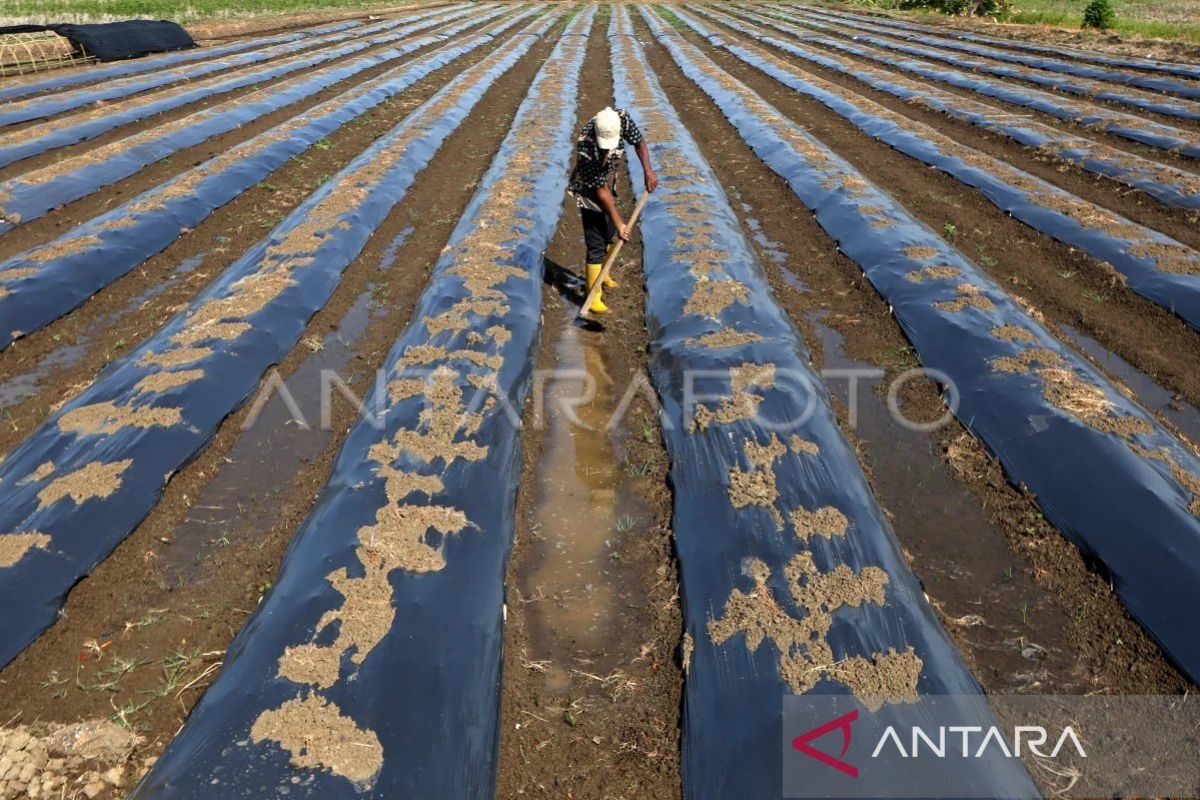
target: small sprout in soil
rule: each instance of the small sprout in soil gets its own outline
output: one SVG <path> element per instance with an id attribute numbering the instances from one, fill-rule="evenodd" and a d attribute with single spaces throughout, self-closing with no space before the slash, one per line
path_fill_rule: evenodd
<path id="1" fill-rule="evenodd" d="M 314 146 L 322 150 L 329 150 L 332 146 L 331 142 L 327 139 L 320 139 L 315 142 Z"/>
<path id="2" fill-rule="evenodd" d="M 1084 291 L 1084 296 L 1094 302 L 1105 302 L 1109 299 L 1109 295 L 1107 293 L 1103 293 L 1092 291 Z"/>
<path id="3" fill-rule="evenodd" d="M 135 722 L 133 717 L 141 712 L 152 703 L 151 699 L 139 704 L 131 700 L 118 707 L 113 701 L 112 706 L 115 712 L 111 718 L 114 722 L 130 731 L 137 731 L 145 728 L 147 726 Z"/>
<path id="4" fill-rule="evenodd" d="M 260 595 L 264 595 L 272 588 L 273 584 L 271 581 L 267 581 L 260 584 L 256 587 L 257 590 Z"/>
<path id="5" fill-rule="evenodd" d="M 627 475 L 631 478 L 640 478 L 646 476 L 652 468 L 653 464 L 653 459 L 648 459 L 645 463 L 639 466 L 632 463 L 628 463 L 626 469 Z"/>
<path id="6" fill-rule="evenodd" d="M 1059 272 L 1060 277 L 1068 280 L 1074 277 L 1078 272 L 1074 270 L 1068 270 Z"/>
<path id="7" fill-rule="evenodd" d="M 151 662 L 147 659 L 127 659 L 114 656 L 112 664 L 97 673 L 97 678 L 101 681 L 91 688 L 109 691 L 118 691 L 119 683 L 126 675 L 130 674 L 140 667 Z"/>
<path id="8" fill-rule="evenodd" d="M 56 671 L 50 671 L 45 680 L 39 681 L 39 685 L 47 689 L 54 689 L 52 695 L 60 700 L 67 696 L 69 680 L 63 677 Z"/>
<path id="9" fill-rule="evenodd" d="M 943 227 L 943 231 L 945 238 L 952 240 L 955 236 L 957 232 L 957 229 L 955 225 L 951 223 L 945 223 Z"/>
<path id="10" fill-rule="evenodd" d="M 269 192 L 273 193 L 277 191 L 277 188 L 274 184 L 264 181 L 259 184 L 259 187 Z"/>
<path id="11" fill-rule="evenodd" d="M 978 259 L 979 263 L 988 268 L 994 268 L 998 263 L 996 259 L 988 254 L 985 249 L 980 248 L 978 255 Z"/>
<path id="12" fill-rule="evenodd" d="M 188 653 L 176 650 L 162 660 L 162 682 L 156 687 L 146 693 L 159 697 L 166 697 L 176 692 L 185 682 L 186 676 L 200 660 L 200 652 Z"/>
<path id="13" fill-rule="evenodd" d="M 617 533 L 624 533 L 630 531 L 634 527 L 635 521 L 633 517 L 629 515 L 624 515 L 614 520 L 614 526 Z"/>
<path id="14" fill-rule="evenodd" d="M 131 629 L 148 627 L 163 620 L 165 617 L 159 613 L 151 611 L 136 621 L 128 622 L 125 623 L 125 633 L 128 633 Z"/>

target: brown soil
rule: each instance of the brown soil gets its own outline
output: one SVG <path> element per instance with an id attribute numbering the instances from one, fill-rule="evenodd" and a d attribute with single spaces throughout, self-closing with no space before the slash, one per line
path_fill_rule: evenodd
<path id="1" fill-rule="evenodd" d="M 203 162 L 228 152 L 235 146 L 288 121 L 307 110 L 336 97 L 351 88 L 423 56 L 445 43 L 435 43 L 400 58 L 370 68 L 295 103 L 250 121 L 233 130 L 177 152 L 143 168 L 133 176 L 52 211 L 9 232 L 0 253 L 9 255 L 48 241 L 75 226 Z M 244 99 L 258 92 L 268 93 L 280 84 L 310 76 L 314 70 L 310 69 L 301 76 L 295 73 L 197 102 L 123 126 L 90 140 L 19 161 L 0 170 L 0 180 L 41 170 L 53 172 L 69 159 L 103 158 L 106 148 L 121 147 L 130 137 L 179 124 L 190 115 Z M 477 50 L 432 75 L 389 102 L 395 104 L 441 74 L 443 83 L 484 54 Z M 329 138 L 331 143 L 349 128 L 367 124 L 370 119 L 379 117 L 377 109 L 349 123 Z M 314 69 L 333 68 L 365 54 L 361 52 L 341 57 Z M 314 147 L 300 157 L 316 156 Z M 272 175 L 264 183 L 275 185 Z M 464 36 L 479 28 L 471 28 Z"/>
<path id="2" fill-rule="evenodd" d="M 406 16 L 426 8 L 435 8 L 449 3 L 435 3 L 400 5 L 383 5 L 356 10 L 344 9 L 336 11 L 283 14 L 259 14 L 252 18 L 212 20 L 186 24 L 186 28 L 200 47 L 213 47 L 247 38 L 258 38 L 308 28 L 316 28 L 342 21 L 359 20 L 366 24 L 374 17 L 395 16 Z M 49 72 L 42 71 L 9 79 L 8 83 L 39 82 L 47 77 L 55 77 L 94 70 L 94 63 L 76 67 L 65 61 L 63 66 Z M 51 92 L 40 92 L 30 96 L 45 95 Z"/>
<path id="3" fill-rule="evenodd" d="M 887 441 L 866 442 L 848 425 L 848 408 L 838 404 L 845 433 L 854 441 L 877 497 L 887 512 L 916 574 L 975 674 L 989 691 L 1057 692 L 1100 691 L 1127 693 L 1181 691 L 1188 684 L 1164 659 L 1157 648 L 1121 608 L 1105 579 L 1089 570 L 1076 548 L 1043 519 L 1032 499 L 1008 484 L 1000 468 L 956 421 L 929 435 L 922 435 L 925 446 L 906 447 L 902 467 L 884 458 Z M 763 238 L 754 241 L 778 299 L 804 333 L 818 369 L 826 356 L 820 331 L 812 315 L 821 312 L 823 322 L 843 337 L 846 356 L 886 370 L 890 376 L 917 365 L 910 348 L 886 306 L 865 280 L 860 269 L 841 254 L 784 182 L 757 159 L 726 119 L 676 66 L 666 51 L 657 44 L 648 45 L 650 63 L 749 229 L 759 227 Z M 885 148 L 876 158 L 868 153 L 873 144 L 860 134 L 852 136 L 817 109 L 786 98 L 771 79 L 757 80 L 754 71 L 722 60 L 710 47 L 704 50 L 859 168 L 886 163 L 886 168 L 865 171 L 914 211 L 929 206 L 928 195 L 943 191 L 929 184 L 936 177 L 920 167 L 919 176 Z M 909 380 L 900 395 L 901 406 L 909 419 L 936 420 L 945 410 L 934 384 Z M 912 473 L 918 469 L 944 473 L 948 478 L 947 496 L 922 497 L 913 502 Z M 1038 250 L 1025 247 L 1026 236 L 1006 240 L 1000 232 L 974 241 L 1021 241 L 1021 266 L 1036 262 Z M 1003 603 L 979 602 L 995 573 L 1004 590 Z M 967 197 L 949 194 L 939 209 L 968 209 Z M 942 516 L 941 507 L 966 502 L 971 513 Z M 634 19 L 643 40 L 654 41 L 641 21 Z M 903 186 L 924 186 L 926 191 L 906 193 Z"/>
<path id="4" fill-rule="evenodd" d="M 780 302 L 805 336 L 816 366 L 879 366 L 886 378 L 865 384 L 854 407 L 834 377 L 827 380 L 843 427 L 932 604 L 983 687 L 993 693 L 1181 693 L 1193 689 L 1123 610 L 1109 586 L 956 420 L 930 433 L 900 432 L 886 413 L 886 381 L 919 364 L 889 309 L 778 177 L 761 163 L 711 101 L 687 79 L 634 15 L 654 71 L 730 197 Z M 335 400 L 329 425 L 299 432 L 275 400 L 260 419 L 253 401 L 225 421 L 205 451 L 173 477 L 151 515 L 68 597 L 63 617 L 0 673 L 0 754 L 21 767 L 0 771 L 0 792 L 27 788 L 26 764 L 41 765 L 41 795 L 113 797 L 152 764 L 218 670 L 233 635 L 271 584 L 287 544 L 309 510 L 359 409 L 350 399 Z M 692 645 L 683 635 L 672 535 L 669 464 L 650 390 L 639 393 L 607 442 L 605 499 L 616 512 L 637 511 L 630 526 L 613 525 L 602 552 L 613 584 L 550 596 L 539 591 L 539 575 L 572 572 L 554 553 L 537 498 L 557 441 L 536 422 L 537 402 L 526 407 L 516 536 L 508 569 L 498 797 L 679 798 L 681 688 Z M 1060 323 L 1082 331 L 1194 404 L 1200 403 L 1200 336 L 1167 312 L 1132 294 L 1105 266 L 1014 222 L 972 190 L 871 140 L 841 118 L 688 33 L 688 39 L 946 236 L 1057 333 Z M 0 388 L 33 379 L 33 393 L 3 409 L 0 454 L 10 449 L 114 360 L 161 327 L 316 188 L 453 76 L 496 50 L 489 44 L 331 135 L 77 310 L 0 353 Z M 396 339 L 554 39 L 547 36 L 488 92 L 345 273 L 338 290 L 264 384 L 312 375 L 317 353 L 345 332 L 338 369 L 350 393 L 361 397 Z M 431 525 L 446 535 L 472 535 L 454 509 L 431 508 L 417 521 L 400 502 L 410 493 L 437 491 L 439 477 L 394 470 L 386 475 L 389 504 L 359 535 L 364 577 L 329 575 L 347 601 L 321 624 L 335 635 L 287 650 L 278 669 L 298 681 L 323 688 L 338 680 L 337 660 L 348 650 L 362 655 L 381 640 L 391 614 L 385 565 L 438 570 L 441 554 L 420 535 Z M 582 296 L 577 211 L 569 200 L 547 256 L 543 338 L 537 366 L 548 369 L 574 338 L 621 392 L 646 376 L 648 344 L 638 238 L 624 250 L 602 331 L 569 327 Z M 778 575 L 810 613 L 800 625 L 763 589 L 766 565 L 746 565 L 759 590 L 735 591 L 708 631 L 715 640 L 743 631 L 752 650 L 770 638 L 782 644 L 781 675 L 799 692 L 811 686 L 827 661 L 823 636 L 835 608 L 881 602 L 887 577 L 877 570 L 817 572 L 802 553 Z M 1193 217 L 1002 139 L 805 63 L 802 68 L 1193 247 L 1200 246 Z M 377 738 L 313 695 L 261 715 L 251 736 L 281 743 L 297 766 L 322 765 L 354 781 L 368 781 L 381 763 Z M 34 245 L 392 66 L 393 62 L 144 170 L 137 176 L 4 235 L 4 253 Z M 402 449 L 417 460 L 479 457 L 480 447 L 450 437 L 449 421 L 471 428 L 480 416 L 463 414 L 457 375 L 447 371 L 430 383 L 395 380 L 386 388 L 392 401 L 425 394 L 431 412 L 420 430 L 403 431 L 374 454 L 384 459 Z M 484 229 L 455 263 L 472 296 L 424 325 L 432 331 L 463 330 L 468 318 L 501 310 L 504 273 L 473 253 L 499 244 L 498 231 Z M 995 366 L 1034 372 L 1048 398 L 1093 424 L 1128 434 L 1093 388 L 1034 352 Z M 825 667 L 863 698 L 912 698 L 920 662 L 911 650 Z M 794 438 L 746 446 L 748 468 L 730 475 L 734 505 L 771 505 L 775 466 L 784 449 L 815 455 L 816 445 Z M 119 487 L 124 461 L 64 474 L 49 462 L 36 471 L 45 504 L 80 502 Z M 775 376 L 772 365 L 746 364 L 733 370 L 734 396 L 696 412 L 695 426 L 752 415 Z M 605 9 L 589 38 L 577 124 L 612 100 Z M 507 330 L 496 326 L 461 349 L 411 348 L 406 364 L 463 361 L 495 371 Z M 242 330 L 205 322 L 183 332 L 156 362 L 179 367 Z M 368 13 L 362 10 L 205 24 L 214 38 L 304 26 Z M 605 603 L 621 620 L 590 639 L 546 626 L 554 613 Z M 834 508 L 798 509 L 780 521 L 804 538 L 845 536 L 847 520 Z M 203 102 L 10 168 L 0 178 L 178 120 Z M 935 385 L 921 379 L 905 382 L 899 405 L 913 421 L 937 420 L 946 409 Z M 691 308 L 711 314 L 746 297 L 726 281 L 697 290 Z M 65 428 L 106 431 L 130 410 L 101 405 L 63 420 Z M 0 570 L 49 540 L 34 531 L 0 536 Z M 151 375 L 138 391 L 161 392 L 201 377 L 193 370 Z M 105 720 L 142 737 L 138 742 L 107 727 L 113 747 L 93 754 L 85 745 Z M 713 349 L 745 344 L 746 336 L 723 330 L 695 340 Z M 699 278 L 725 255 L 715 246 L 688 259 Z M 912 281 L 957 278 L 930 259 Z M 988 299 L 964 283 L 955 303 L 965 307 Z M 992 334 L 1008 341 L 1030 341 L 1023 328 L 1002 327 Z M 1171 464 L 1186 485 L 1200 510 L 1200 484 Z M 169 408 L 128 424 L 170 424 Z M 861 190 L 862 179 L 842 175 L 839 185 Z"/>
<path id="5" fill-rule="evenodd" d="M 11 534 L 0 537 L 0 568 L 11 566 L 21 560 L 30 549 L 37 548 L 44 548 L 51 539 L 46 534 L 36 533 Z"/>
<path id="6" fill-rule="evenodd" d="M 55 479 L 38 493 L 40 507 L 44 508 L 67 497 L 78 506 L 89 499 L 108 497 L 121 486 L 123 474 L 133 462 L 130 458 L 110 463 L 93 462 L 75 471 Z"/>
<path id="7" fill-rule="evenodd" d="M 1124 85 L 1091 80 L 1077 76 L 1055 73 L 995 60 L 983 56 L 902 39 L 897 31 L 858 30 L 852 23 L 841 23 L 821 19 L 819 23 L 833 26 L 831 30 L 821 29 L 820 33 L 852 38 L 862 34 L 889 38 L 890 43 L 923 48 L 935 53 L 968 60 L 980 64 L 980 74 L 990 79 L 1026 88 L 1032 88 L 1076 101 L 1090 102 L 1115 112 L 1140 116 L 1146 119 L 1194 131 L 1198 128 L 1196 121 L 1140 109 L 1128 103 L 1103 98 L 1095 95 L 1106 93 L 1144 100 L 1160 100 L 1162 95 Z M 1022 80 L 1025 75 L 1051 77 L 1075 89 L 1071 91 L 1044 84 Z M 967 68 L 930 57 L 897 52 L 898 57 L 912 57 L 930 63 L 962 70 Z M 1012 73 L 1005 76 L 981 70 L 1001 68 Z M 1178 97 L 1179 105 L 1195 107 L 1193 102 Z"/>
<path id="8" fill-rule="evenodd" d="M 564 641 L 552 647 L 567 663 L 547 664 L 538 656 L 547 645 L 535 638 L 531 604 L 563 602 L 561 598 L 542 597 L 534 585 L 541 562 L 536 541 L 543 534 L 533 526 L 535 501 L 531 478 L 536 474 L 544 445 L 541 436 L 525 436 L 522 488 L 518 498 L 517 530 L 509 568 L 498 798 L 679 798 L 679 718 L 682 677 L 677 653 L 682 629 L 670 526 L 671 496 L 667 482 L 667 459 L 654 410 L 640 394 L 613 435 L 621 443 L 615 497 L 643 507 L 645 516 L 630 532 L 613 535 L 611 555 L 621 580 L 620 624 L 606 633 L 602 650 Z M 603 319 L 604 331 L 580 331 L 599 351 L 614 385 L 622 393 L 638 373 L 647 371 L 644 290 L 640 273 L 641 247 L 636 238 L 623 250 L 617 272 L 621 287 L 604 292 L 610 311 Z M 549 274 L 539 368 L 552 368 L 559 337 L 582 299 L 582 285 L 567 274 L 583 260 L 577 208 L 567 201 L 559 228 L 547 254 Z M 579 124 L 612 100 L 605 18 L 601 15 L 593 29 L 579 93 Z M 532 403 L 525 412 L 525 431 L 537 431 Z M 565 686 L 550 676 L 566 673 Z M 621 196 L 631 197 L 626 182 Z"/>
<path id="9" fill-rule="evenodd" d="M 261 49 L 267 57 L 248 63 L 240 61 L 246 54 L 239 52 L 219 56 L 205 63 L 209 72 L 197 75 L 198 64 L 168 65 L 153 75 L 168 82 L 144 90 L 137 86 L 149 76 L 141 74 L 113 78 L 105 84 L 110 90 L 114 86 L 135 89 L 130 93 L 100 101 L 92 99 L 97 87 L 88 85 L 68 87 L 52 94 L 57 98 L 73 100 L 82 103 L 69 109 L 6 126 L 6 131 L 35 137 L 67 127 L 79 121 L 103 118 L 109 110 L 120 111 L 141 106 L 145 102 L 174 96 L 196 88 L 203 88 L 223 82 L 227 78 L 257 75 L 274 67 L 306 58 L 320 51 L 337 50 L 344 46 L 364 42 L 377 36 L 386 35 L 388 31 L 378 31 L 360 36 L 352 36 L 350 31 L 328 33 L 295 42 L 277 43 Z M 220 92 L 207 102 L 217 102 L 252 91 L 268 82 L 278 82 L 282 78 L 276 77 L 262 83 L 228 92 Z M 12 108 L 30 107 L 37 111 L 46 97 L 35 95 L 12 100 Z M 294 72 L 282 79 L 296 76 Z"/>
<path id="10" fill-rule="evenodd" d="M 146 763 L 134 773 L 137 764 L 130 759 L 140 740 L 137 735 L 106 719 L 96 719 L 64 726 L 41 724 L 0 730 L 0 797 L 36 800 L 80 796 L 94 796 L 126 785 L 145 771 Z"/>
<path id="11" fill-rule="evenodd" d="M 1110 266 L 1053 240 L 1003 214 L 977 192 L 872 139 L 816 101 L 801 96 L 698 37 L 688 36 L 720 66 L 731 72 L 792 121 L 797 122 L 896 199 L 912 214 L 939 232 L 952 225 L 951 242 L 1011 292 L 1040 309 L 1051 326 L 1057 322 L 1078 328 L 1194 405 L 1200 405 L 1200 378 L 1187 366 L 1200 358 L 1200 335 L 1172 313 L 1134 294 L 1114 277 Z M 961 129 L 937 114 L 922 115 L 893 99 L 893 109 L 961 138 Z M 1186 232 L 1184 220 L 1177 219 L 1175 225 L 1160 225 L 1154 216 L 1154 226 L 1180 233 L 1183 241 L 1196 241 L 1196 235 Z M 1102 205 L 1115 206 L 1111 196 L 1096 198 Z M 1042 177 L 1060 184 L 1061 173 Z M 886 105 L 880 93 L 869 95 Z M 829 72 L 820 75 L 837 82 Z M 1130 211 L 1126 205 L 1113 210 Z"/>
<path id="12" fill-rule="evenodd" d="M 100 369 L 169 321 L 244 251 L 242 244 L 260 240 L 312 192 L 375 140 L 464 69 L 486 57 L 495 48 L 487 45 L 426 77 L 407 90 L 346 125 L 327 138 L 328 147 L 314 147 L 291 160 L 264 181 L 213 213 L 201 224 L 66 316 L 17 342 L 0 354 L 0 382 L 34 371 L 41 360 L 63 348 L 82 346 L 87 351 L 69 367 L 52 369 L 38 380 L 38 390 L 18 406 L 4 410 L 7 424 L 0 428 L 0 452 L 6 451 L 37 425 L 48 413 L 84 389 Z M 166 179 L 156 165 L 117 186 L 4 236 L 6 249 L 10 238 L 19 246 L 25 229 L 44 223 L 49 230 L 59 232 L 103 209 L 89 206 L 134 196 Z M 201 256 L 202 265 L 173 283 L 168 280 L 179 263 Z M 161 283 L 168 288 L 140 302 L 133 302 Z M 197 154 L 188 166 L 219 152 Z"/>
<path id="13" fill-rule="evenodd" d="M 960 143 L 977 149 L 1055 185 L 1081 198 L 1196 247 L 1200 247 L 1200 237 L 1196 232 L 1197 212 L 1167 207 L 1147 195 L 1111 180 L 1092 174 L 1035 149 L 1025 147 L 1004 136 L 993 134 L 914 103 L 909 103 L 838 72 L 798 59 L 791 59 L 796 67 L 873 101 L 896 113 L 930 126 Z M 1171 153 L 1139 147 L 1134 143 L 1073 127 L 1071 134 L 1099 141 L 1109 146 L 1192 172 L 1196 171 L 1196 162 Z M 926 81 L 909 73 L 896 71 L 892 74 L 899 81 L 928 86 L 949 94 L 959 95 L 976 103 L 983 102 L 1000 113 L 1012 111 L 1018 115 L 1039 118 L 1038 113 L 967 92 L 948 85 Z M 828 49 L 828 54 L 874 70 L 887 71 L 877 62 L 855 58 L 838 50 Z M 721 27 L 722 34 L 760 47 L 773 55 L 787 59 L 787 53 L 731 33 L 728 28 Z M 744 64 L 740 76 L 755 70 Z M 785 41 L 788 35 L 771 30 Z M 812 43 L 812 49 L 823 49 Z"/>
<path id="14" fill-rule="evenodd" d="M 248 18 L 206 20 L 188 23 L 185 27 L 198 43 L 209 46 L 240 38 L 268 36 L 278 33 L 350 20 L 367 20 L 374 17 L 405 15 L 427 9 L 450 4 L 445 2 L 418 3 L 413 4 L 363 3 L 355 7 L 329 11 L 279 14 L 260 13 Z"/>
<path id="15" fill-rule="evenodd" d="M 335 401 L 328 435 L 312 457 L 296 462 L 271 485 L 242 484 L 238 495 L 225 498 L 238 512 L 230 524 L 211 530 L 212 541 L 190 553 L 184 565 L 173 551 L 178 530 L 206 486 L 235 465 L 227 457 L 240 438 L 252 403 L 225 420 L 207 449 L 172 479 L 155 511 L 91 574 L 73 589 L 61 620 L 0 673 L 0 718 L 28 723 L 37 720 L 69 721 L 114 715 L 146 738 L 135 754 L 140 758 L 161 752 L 217 670 L 228 643 L 273 579 L 285 548 L 327 478 L 342 437 L 356 418 L 357 407 L 348 401 Z M 318 341 L 335 327 L 357 297 L 370 288 L 374 304 L 391 310 L 374 316 L 353 344 L 353 374 L 345 376 L 348 388 L 362 398 L 387 352 L 405 325 L 434 265 L 553 40 L 548 36 L 493 86 L 472 113 L 477 124 L 461 126 L 448 140 L 348 270 L 330 302 L 311 321 L 301 342 L 279 365 L 279 375 L 288 376 L 313 352 L 303 342 Z M 434 82 L 380 110 L 375 123 L 392 125 L 441 84 Z M 367 124 L 352 131 L 358 135 L 319 154 L 333 153 L 328 169 L 362 149 L 379 129 Z M 236 233 L 243 221 L 234 217 L 215 227 L 207 243 L 224 234 L 242 242 L 261 233 Z M 301 182 L 313 174 L 300 172 L 278 182 L 278 193 L 304 194 Z M 410 226 L 415 232 L 397 252 L 387 253 L 388 245 Z M 253 191 L 252 203 L 263 203 L 270 193 Z M 384 268 L 385 254 L 398 266 Z M 152 330 L 162 323 L 148 320 L 145 327 Z M 243 206 L 251 220 L 260 218 Z"/>
<path id="16" fill-rule="evenodd" d="M 1122 137 L 1108 136 L 1101 132 L 1103 125 L 1093 127 L 1074 126 L 1070 131 L 1076 135 L 1097 140 L 1114 147 L 1133 153 L 1148 154 L 1177 166 L 1194 170 L 1194 161 L 1160 149 L 1143 146 Z M 1020 116 L 1029 116 L 1053 125 L 1060 125 L 1064 122 L 1053 116 L 978 94 L 965 89 L 938 82 L 930 82 L 940 90 L 952 95 L 958 95 L 977 102 L 981 100 L 1005 112 Z M 1098 107 L 1083 98 L 1059 94 L 1060 104 L 1083 111 L 1100 111 Z M 1115 112 L 1123 123 L 1138 127 L 1136 109 L 1109 109 L 1109 119 Z M 839 58 L 855 57 L 841 50 L 815 43 L 810 43 L 816 50 L 825 50 Z M 900 80 L 926 80 L 907 71 L 899 70 L 895 73 Z M 868 49 L 883 53 L 887 59 L 897 56 L 884 49 L 869 45 Z M 867 59 L 872 68 L 886 67 L 888 63 Z M 1188 127 L 1187 121 L 1175 119 L 1166 122 L 1170 126 L 1181 122 L 1183 127 Z M 811 67 L 816 74 L 825 74 L 822 67 Z M 834 32 L 821 32 L 822 35 L 838 38 Z M 988 80 L 1004 82 L 1000 77 L 988 76 Z M 922 61 L 919 57 L 900 54 L 907 58 Z M 1034 91 L 1044 91 L 1037 87 L 1030 87 Z M 788 34 L 784 33 L 782 38 L 788 38 Z M 780 33 L 772 29 L 772 33 Z"/>
<path id="17" fill-rule="evenodd" d="M 365 782 L 378 772 L 383 762 L 382 746 L 374 733 L 360 729 L 351 718 L 344 716 L 329 701 L 315 696 L 289 700 L 281 708 L 265 712 L 254 722 L 250 738 L 255 742 L 269 740 L 278 741 L 291 755 L 290 763 L 297 768 L 320 768 L 348 778 L 357 783 Z"/>

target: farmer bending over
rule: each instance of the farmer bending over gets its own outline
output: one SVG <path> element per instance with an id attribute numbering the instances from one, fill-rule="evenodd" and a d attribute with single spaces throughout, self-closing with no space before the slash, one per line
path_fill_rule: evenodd
<path id="1" fill-rule="evenodd" d="M 577 140 L 575 164 L 570 178 L 569 191 L 575 198 L 580 209 L 586 252 L 588 291 L 594 286 L 602 269 L 602 264 L 615 237 L 628 242 L 630 232 L 616 205 L 616 178 L 624 157 L 622 141 L 634 146 L 644 171 L 646 192 L 653 192 L 659 182 L 650 162 L 649 152 L 639 128 L 627 112 L 606 107 L 584 126 Z M 602 303 L 602 292 L 597 292 L 591 312 L 604 313 L 609 309 Z M 617 283 L 608 277 L 604 285 L 610 288 L 616 287 Z"/>

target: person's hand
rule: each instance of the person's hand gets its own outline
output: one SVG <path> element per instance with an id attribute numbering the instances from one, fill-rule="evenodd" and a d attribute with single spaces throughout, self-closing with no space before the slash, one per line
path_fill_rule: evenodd
<path id="1" fill-rule="evenodd" d="M 628 225 L 622 222 L 617 228 L 617 233 L 620 240 L 627 243 L 629 240 L 631 231 Z"/>
<path id="2" fill-rule="evenodd" d="M 645 175 L 645 188 L 648 193 L 653 193 L 658 185 L 658 179 L 656 173 L 652 171 L 647 171 Z"/>

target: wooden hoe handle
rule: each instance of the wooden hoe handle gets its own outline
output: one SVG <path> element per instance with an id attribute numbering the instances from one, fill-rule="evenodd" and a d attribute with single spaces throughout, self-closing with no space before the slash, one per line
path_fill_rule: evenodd
<path id="1" fill-rule="evenodd" d="M 579 316 L 587 316 L 597 296 L 601 292 L 603 284 L 616 260 L 625 241 L 618 237 L 614 245 L 605 260 L 598 278 L 589 291 L 580 309 Z M 643 208 L 650 194 L 644 191 L 638 201 L 627 223 L 627 227 L 631 233 L 637 223 Z"/>

